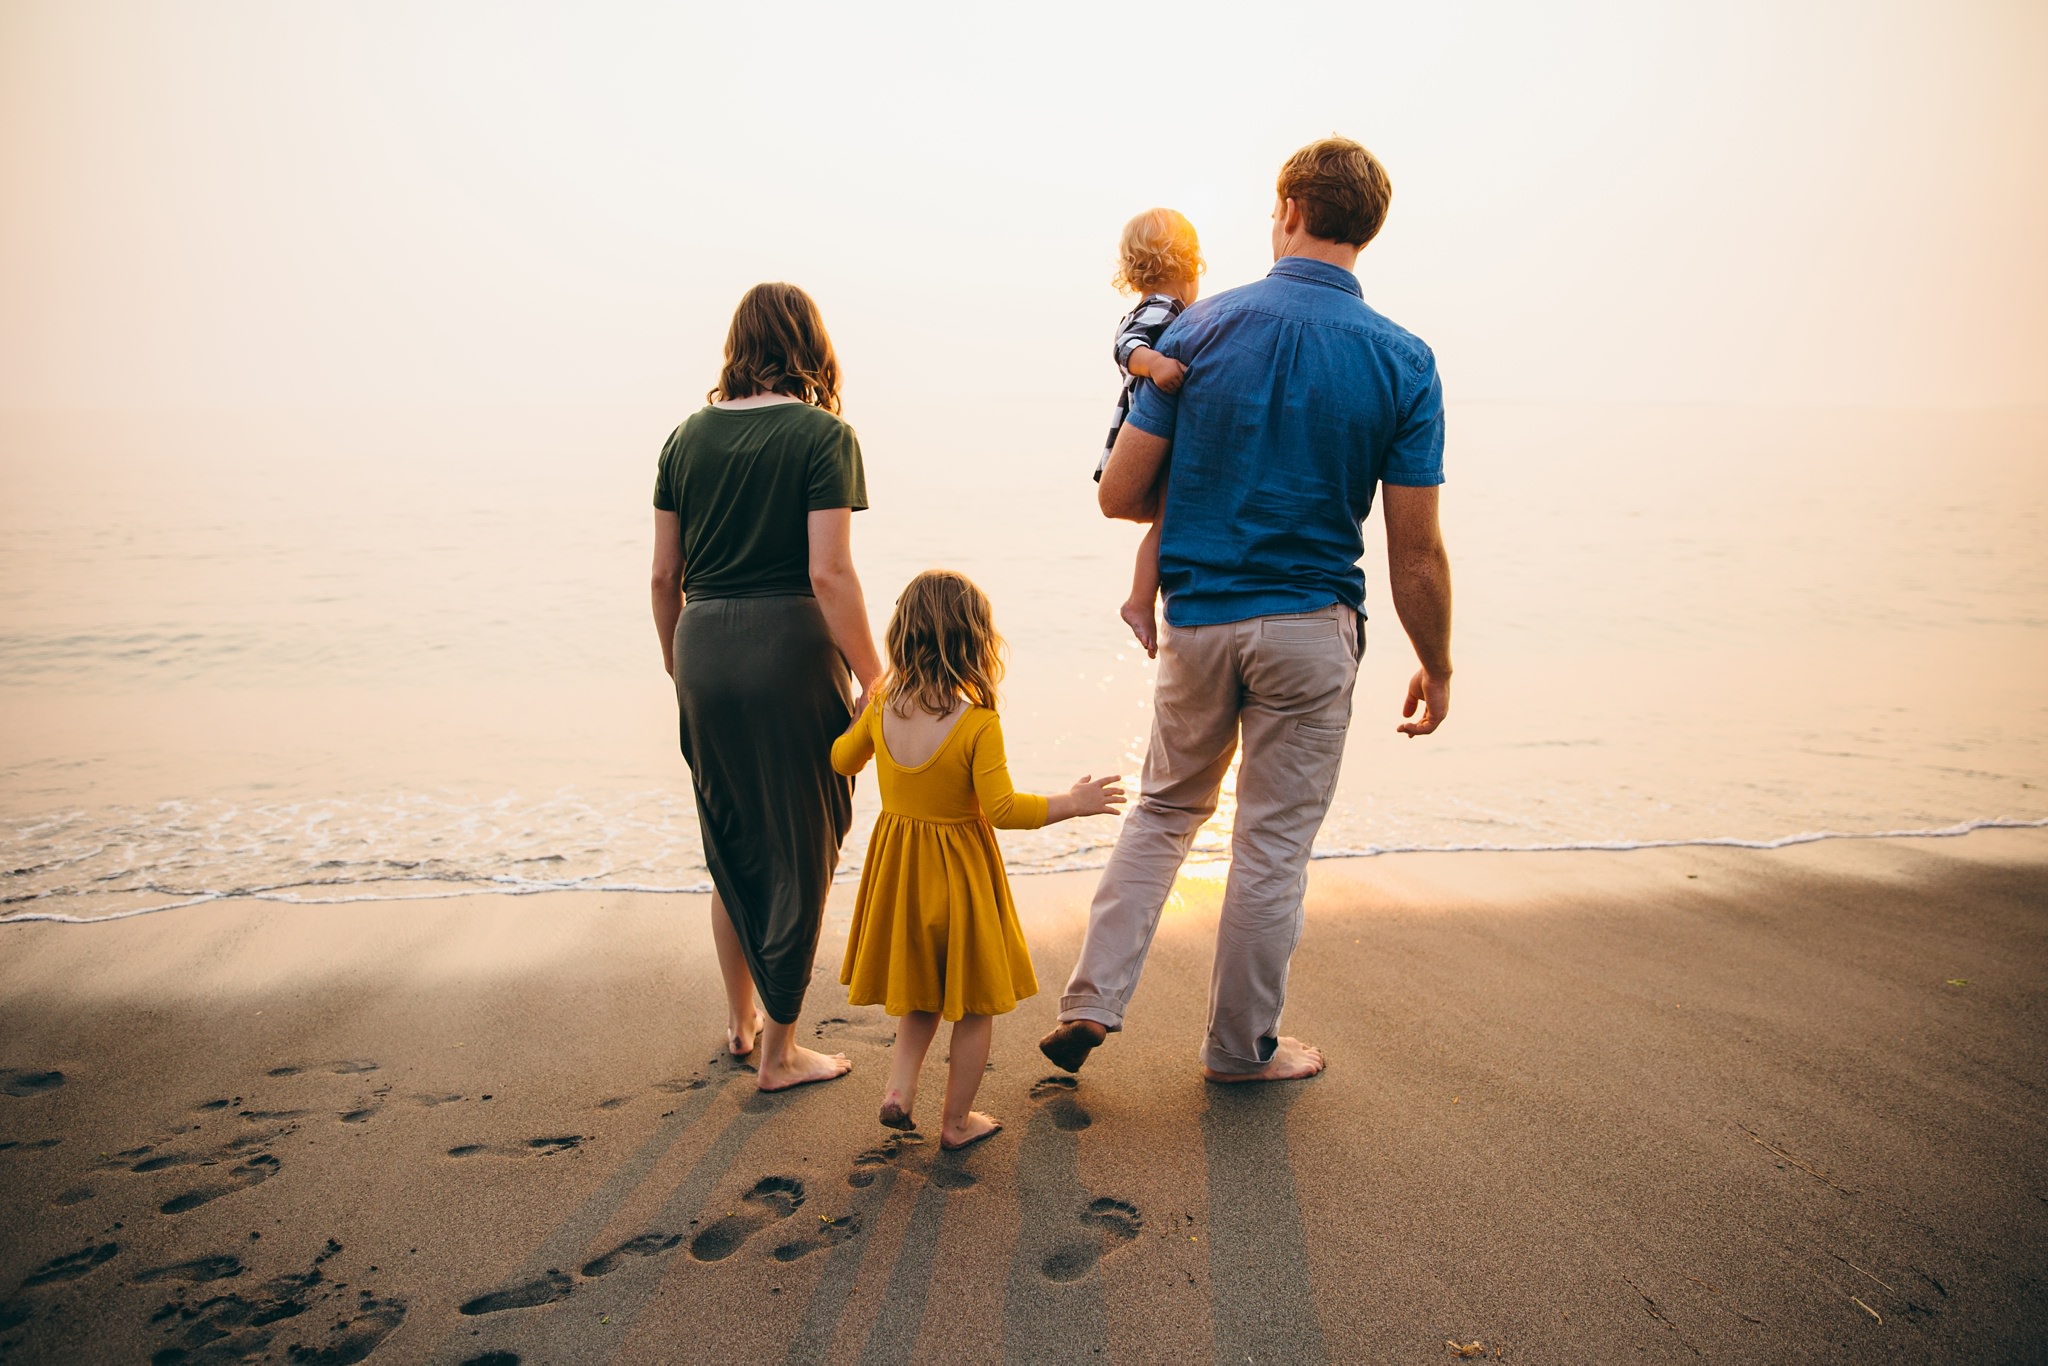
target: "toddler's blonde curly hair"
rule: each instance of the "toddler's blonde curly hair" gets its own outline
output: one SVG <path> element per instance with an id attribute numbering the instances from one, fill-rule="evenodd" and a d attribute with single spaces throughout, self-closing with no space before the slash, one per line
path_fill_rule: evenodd
<path id="1" fill-rule="evenodd" d="M 1121 234 L 1118 269 L 1112 281 L 1119 290 L 1135 294 L 1152 293 L 1184 280 L 1192 280 L 1206 270 L 1195 229 L 1186 217 L 1172 209 L 1154 208 L 1134 216 L 1125 226 Z"/>

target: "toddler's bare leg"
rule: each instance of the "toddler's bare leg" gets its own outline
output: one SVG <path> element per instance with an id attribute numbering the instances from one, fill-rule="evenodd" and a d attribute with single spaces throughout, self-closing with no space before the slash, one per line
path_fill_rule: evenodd
<path id="1" fill-rule="evenodd" d="M 900 1019 L 891 1057 L 891 1069 L 880 1112 L 881 1123 L 888 1127 L 907 1130 L 915 1126 L 912 1117 L 921 1070 L 941 1019 L 936 1012 L 911 1012 Z"/>
<path id="2" fill-rule="evenodd" d="M 992 1016 L 966 1014 L 952 1027 L 945 1105 L 941 1135 L 942 1147 L 955 1149 L 987 1137 L 1001 1129 L 1001 1124 L 990 1116 L 971 1109 L 984 1075 L 992 1039 Z"/>
<path id="3" fill-rule="evenodd" d="M 1159 522 L 1155 520 L 1149 524 L 1136 556 L 1131 593 L 1119 612 L 1150 657 L 1156 657 L 1158 639 L 1155 612 L 1155 604 L 1159 591 Z"/>

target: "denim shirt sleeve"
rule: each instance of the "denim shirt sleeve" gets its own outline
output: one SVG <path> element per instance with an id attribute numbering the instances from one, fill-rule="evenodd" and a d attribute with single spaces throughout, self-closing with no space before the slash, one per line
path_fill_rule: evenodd
<path id="1" fill-rule="evenodd" d="M 1442 388 L 1434 360 L 1431 355 L 1403 409 L 1381 472 L 1381 483 L 1399 486 L 1428 487 L 1445 483 L 1442 465 L 1445 436 Z"/>

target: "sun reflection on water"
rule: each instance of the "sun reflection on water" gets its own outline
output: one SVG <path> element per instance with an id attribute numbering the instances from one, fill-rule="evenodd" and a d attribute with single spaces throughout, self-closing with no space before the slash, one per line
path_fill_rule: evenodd
<path id="1" fill-rule="evenodd" d="M 1230 848 L 1237 806 L 1236 791 L 1242 751 L 1233 756 L 1222 782 L 1216 810 L 1199 830 L 1189 855 L 1179 871 L 1165 905 L 1166 913 L 1180 913 L 1212 904 L 1219 898 L 1230 869 Z"/>

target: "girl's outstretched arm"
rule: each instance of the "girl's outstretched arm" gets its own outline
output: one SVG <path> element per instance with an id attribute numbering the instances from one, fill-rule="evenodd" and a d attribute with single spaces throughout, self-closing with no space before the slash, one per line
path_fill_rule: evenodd
<path id="1" fill-rule="evenodd" d="M 971 762 L 975 791 L 985 816 L 995 827 L 1011 829 L 1036 829 L 1048 823 L 1048 798 L 1015 791 L 1007 766 L 1005 748 L 999 721 L 992 717 L 975 736 Z"/>
<path id="2" fill-rule="evenodd" d="M 990 823 L 998 828 L 1031 829 L 1079 816 L 1112 813 L 1125 799 L 1118 775 L 1095 780 L 1084 776 L 1069 792 L 1049 797 L 1015 791 L 1009 775 L 999 720 L 991 720 L 976 737 L 972 763 L 976 795 Z"/>

